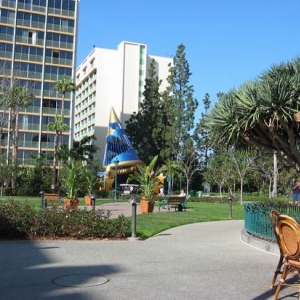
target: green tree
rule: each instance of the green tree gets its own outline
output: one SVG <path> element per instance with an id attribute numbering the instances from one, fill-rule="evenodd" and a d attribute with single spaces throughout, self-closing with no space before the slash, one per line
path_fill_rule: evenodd
<path id="1" fill-rule="evenodd" d="M 84 162 L 88 162 L 93 160 L 94 155 L 96 152 L 98 148 L 94 143 L 96 139 L 95 135 L 89 135 L 91 136 L 86 136 L 81 139 L 81 140 L 73 142 L 73 146 L 71 150 L 70 149 L 70 154 L 71 158 Z"/>
<path id="2" fill-rule="evenodd" d="M 292 186 L 293 185 L 295 180 L 297 177 L 297 171 L 293 168 L 290 167 L 285 164 L 283 168 L 280 170 L 279 177 L 279 189 L 281 189 L 282 193 L 287 196 L 289 197 L 291 196 Z"/>
<path id="3" fill-rule="evenodd" d="M 165 129 L 161 128 L 159 120 L 162 113 L 161 100 L 161 96 L 159 90 L 161 83 L 156 74 L 156 62 L 152 58 L 145 83 L 143 94 L 144 98 L 140 105 L 140 109 L 139 112 L 133 114 L 126 123 L 126 128 L 125 130 L 129 137 L 141 160 L 145 162 L 146 164 L 149 163 L 149 157 L 154 157 L 160 153 L 163 143 L 161 132 Z"/>
<path id="4" fill-rule="evenodd" d="M 9 88 L 4 96 L 4 100 L 5 106 L 9 108 L 10 112 L 10 123 L 12 135 L 12 168 L 11 181 L 12 193 L 15 194 L 16 192 L 17 177 L 18 167 L 18 153 L 19 131 L 19 119 L 20 109 L 28 107 L 33 101 L 34 95 L 29 92 L 27 86 L 20 86 L 15 83 Z"/>
<path id="5" fill-rule="evenodd" d="M 240 185 L 240 203 L 243 204 L 243 192 L 244 180 L 246 175 L 249 170 L 253 165 L 255 160 L 259 155 L 254 154 L 254 152 L 250 150 L 239 150 L 231 149 L 228 151 L 228 155 L 232 161 L 233 161 L 238 175 L 239 175 Z"/>
<path id="6" fill-rule="evenodd" d="M 59 150 L 60 145 L 59 140 L 59 138 L 63 131 L 67 131 L 69 129 L 68 125 L 62 122 L 62 117 L 58 115 L 55 115 L 54 119 L 55 120 L 47 125 L 48 130 L 55 131 L 54 149 L 53 160 L 52 179 L 51 189 L 55 189 L 57 186 L 57 154 Z"/>
<path id="7" fill-rule="evenodd" d="M 6 187 L 9 181 L 10 183 L 10 179 L 12 172 L 12 165 L 7 163 L 6 154 L 1 154 L 0 157 L 0 175 L 1 193 L 1 197 L 3 194 L 3 188 L 5 185 Z"/>
<path id="8" fill-rule="evenodd" d="M 235 184 L 238 177 L 235 166 L 233 162 L 229 157 L 225 151 L 218 151 L 209 158 L 207 168 L 204 173 L 204 178 L 205 182 L 211 184 L 209 185 L 217 184 L 219 189 L 220 197 L 222 197 L 223 188 L 228 188 L 228 193 L 232 194 L 235 189 Z"/>
<path id="9" fill-rule="evenodd" d="M 205 168 L 207 167 L 208 161 L 208 155 L 209 149 L 207 133 L 208 130 L 207 125 L 207 115 L 211 104 L 210 97 L 210 96 L 207 92 L 203 100 L 204 108 L 204 113 L 201 113 L 201 118 L 197 124 L 196 129 L 194 134 L 194 138 L 196 142 L 196 146 L 200 156 L 204 163 Z"/>
<path id="10" fill-rule="evenodd" d="M 191 136 L 190 131 L 194 129 L 194 115 L 199 103 L 193 96 L 194 89 L 189 83 L 190 73 L 188 61 L 187 62 L 185 51 L 185 45 L 179 44 L 176 54 L 173 59 L 173 64 L 170 68 L 170 74 L 167 79 L 168 83 L 168 86 L 166 90 L 163 94 L 163 107 L 165 114 L 162 114 L 162 119 L 161 123 L 164 123 L 165 129 L 162 133 L 164 139 L 167 145 L 162 150 L 161 154 L 166 161 L 167 159 L 174 160 L 182 160 L 183 158 L 185 147 L 191 147 L 185 142 L 192 137 Z"/>
<path id="11" fill-rule="evenodd" d="M 178 170 L 182 172 L 184 175 L 186 182 L 187 195 L 189 192 L 189 188 L 191 180 L 195 172 L 199 170 L 202 164 L 201 159 L 200 161 L 199 156 L 193 145 L 193 141 L 194 140 L 190 139 L 186 141 L 187 145 L 185 148 L 186 153 L 185 151 L 184 159 L 177 162 Z"/>
<path id="12" fill-rule="evenodd" d="M 69 145 L 64 144 L 60 146 L 59 150 L 57 152 L 57 158 L 60 163 L 61 167 L 62 166 L 70 159 L 77 160 L 86 163 L 88 163 L 93 160 L 94 156 L 93 156 L 96 152 L 98 148 L 97 147 L 93 142 L 97 138 L 93 135 L 91 136 L 86 136 L 81 139 L 82 140 L 77 141 L 73 141 L 73 146 L 70 150 L 68 146 Z"/>
<path id="13" fill-rule="evenodd" d="M 232 90 L 225 94 L 221 94 L 218 102 L 209 115 L 208 125 L 209 129 L 208 133 L 211 145 L 229 145 L 246 144 L 262 151 L 270 153 L 272 156 L 275 151 L 279 157 L 283 158 L 291 165 L 293 164 L 299 171 L 300 161 L 300 154 L 299 149 L 300 143 L 299 128 L 299 124 L 294 118 L 295 113 L 299 112 L 300 106 L 300 57 L 292 61 L 272 66 L 271 69 L 261 74 L 256 81 L 248 82 L 237 89 Z"/>
<path id="14" fill-rule="evenodd" d="M 164 173 L 166 176 L 166 178 L 168 186 L 168 194 L 172 193 L 173 189 L 173 185 L 175 176 L 178 174 L 178 170 L 181 168 L 178 166 L 178 162 L 170 160 L 168 160 L 159 168 L 158 173 Z"/>
<path id="15" fill-rule="evenodd" d="M 51 188 L 54 189 L 57 187 L 57 152 L 59 151 L 60 143 L 60 139 L 62 136 L 62 132 L 69 130 L 69 128 L 64 122 L 64 103 L 66 95 L 67 92 L 71 92 L 75 91 L 75 86 L 74 84 L 68 76 L 64 75 L 59 79 L 59 80 L 54 83 L 54 89 L 60 93 L 62 97 L 61 110 L 61 114 L 60 116 L 56 114 L 54 118 L 54 121 L 48 124 L 48 126 L 47 126 L 49 130 L 55 131 L 54 153 L 53 158 L 52 182 Z"/>
<path id="16" fill-rule="evenodd" d="M 61 117 L 63 123 L 64 117 L 64 104 L 67 91 L 68 92 L 74 92 L 75 90 L 75 85 L 72 81 L 68 76 L 64 74 L 59 80 L 54 83 L 54 89 L 60 93 L 62 97 L 61 108 Z"/>
<path id="17" fill-rule="evenodd" d="M 100 168 L 100 163 L 97 159 L 95 160 L 90 160 L 88 164 L 84 165 L 83 170 L 83 187 L 84 193 L 89 194 L 87 195 L 92 195 L 99 186 L 99 182 L 97 179 L 97 172 Z"/>

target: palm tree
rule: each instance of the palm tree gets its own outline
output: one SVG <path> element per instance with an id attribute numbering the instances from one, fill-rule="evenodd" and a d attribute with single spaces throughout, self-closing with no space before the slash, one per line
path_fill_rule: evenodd
<path id="1" fill-rule="evenodd" d="M 54 83 L 54 89 L 59 92 L 62 96 L 61 109 L 61 118 L 63 122 L 64 116 L 64 105 L 65 97 L 67 92 L 74 92 L 75 90 L 75 85 L 68 76 L 64 74 L 59 80 Z"/>
<path id="2" fill-rule="evenodd" d="M 91 161 L 93 158 L 93 154 L 97 151 L 98 147 L 92 143 L 97 138 L 93 135 L 89 136 L 87 136 L 83 137 L 80 141 L 74 141 L 73 143 L 73 147 L 71 150 L 71 154 L 72 158 L 82 161 Z"/>
<path id="3" fill-rule="evenodd" d="M 33 102 L 34 95 L 29 92 L 27 86 L 12 86 L 7 92 L 4 96 L 4 101 L 6 102 L 6 106 L 10 109 L 10 116 L 12 132 L 12 139 L 13 143 L 12 148 L 12 168 L 11 181 L 12 193 L 15 194 L 16 190 L 17 171 L 18 165 L 18 152 L 19 130 L 19 116 L 20 108 L 24 108 L 29 106 Z"/>
<path id="4" fill-rule="evenodd" d="M 62 96 L 61 115 L 59 116 L 56 114 L 54 118 L 54 122 L 49 123 L 47 127 L 50 131 L 51 130 L 55 131 L 55 141 L 53 161 L 52 185 L 52 189 L 55 189 L 57 185 L 57 153 L 59 149 L 60 143 L 59 139 L 60 140 L 63 131 L 67 131 L 69 128 L 64 122 L 64 104 L 66 93 L 75 91 L 75 86 L 74 84 L 68 76 L 64 75 L 63 75 L 60 80 L 59 80 L 54 83 L 54 87 Z"/>
<path id="5" fill-rule="evenodd" d="M 59 143 L 59 138 L 62 134 L 63 131 L 67 131 L 69 128 L 66 124 L 62 122 L 62 120 L 61 116 L 55 115 L 54 119 L 55 120 L 47 125 L 48 130 L 55 131 L 54 151 L 53 160 L 52 180 L 52 189 L 55 189 L 57 185 L 57 155 L 59 148 L 60 144 Z"/>

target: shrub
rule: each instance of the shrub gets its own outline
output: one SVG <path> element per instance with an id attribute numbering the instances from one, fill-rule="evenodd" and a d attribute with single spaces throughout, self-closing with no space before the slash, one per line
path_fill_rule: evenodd
<path id="1" fill-rule="evenodd" d="M 124 238 L 130 235 L 131 222 L 122 215 L 115 219 L 110 219 L 111 213 L 101 210 L 94 211 L 80 210 L 76 211 L 68 210 L 60 210 L 56 208 L 46 209 L 35 209 L 27 202 L 23 203 L 10 201 L 12 202 L 0 205 L 0 238 L 26 238 L 30 239 L 47 238 L 71 238 L 75 239 L 114 238 L 119 239 Z"/>

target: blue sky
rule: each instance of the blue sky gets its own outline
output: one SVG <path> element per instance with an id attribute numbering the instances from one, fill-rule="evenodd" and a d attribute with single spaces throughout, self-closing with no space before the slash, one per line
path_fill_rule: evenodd
<path id="1" fill-rule="evenodd" d="M 140 0 L 111 0 L 107 1 L 91 0 L 80 0 L 78 48 L 77 64 L 81 63 L 92 49 L 93 45 L 103 48 L 116 49 L 118 44 L 123 40 L 148 44 L 148 54 L 170 57 L 174 56 L 178 45 L 182 42 L 186 48 L 186 57 L 189 63 L 191 75 L 190 82 L 194 87 L 194 95 L 198 100 L 200 105 L 196 117 L 200 116 L 202 109 L 202 103 L 205 93 L 209 93 L 213 104 L 217 101 L 217 92 L 227 92 L 233 88 L 237 88 L 248 80 L 254 79 L 264 71 L 269 69 L 271 65 L 291 60 L 300 55 L 300 0 L 187 0 L 183 1 L 159 0 L 146 1 Z"/>

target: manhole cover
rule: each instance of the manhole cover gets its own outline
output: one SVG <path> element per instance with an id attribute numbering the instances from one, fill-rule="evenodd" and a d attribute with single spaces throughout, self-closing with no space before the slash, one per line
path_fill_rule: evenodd
<path id="1" fill-rule="evenodd" d="M 61 286 L 74 287 L 90 287 L 105 284 L 108 280 L 108 279 L 104 277 L 96 275 L 84 274 L 80 274 L 76 275 L 68 275 L 59 277 L 52 280 L 53 283 Z"/>

